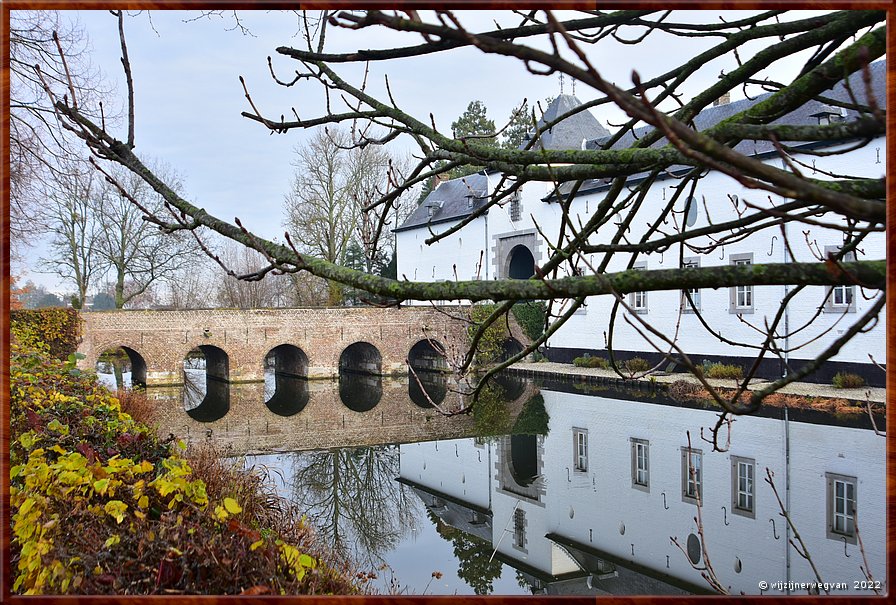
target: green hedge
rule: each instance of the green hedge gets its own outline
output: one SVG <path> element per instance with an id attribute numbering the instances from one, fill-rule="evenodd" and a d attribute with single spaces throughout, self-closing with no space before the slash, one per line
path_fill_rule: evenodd
<path id="1" fill-rule="evenodd" d="M 76 351 L 81 339 L 81 323 L 79 313 L 74 309 L 58 307 L 50 307 L 39 309 L 21 309 L 10 311 L 10 326 L 12 331 L 17 333 L 23 338 L 48 344 L 50 355 L 56 359 L 65 360 Z"/>
<path id="2" fill-rule="evenodd" d="M 534 341 L 544 333 L 544 328 L 546 309 L 545 303 L 540 301 L 526 302 L 518 303 L 512 307 L 512 311 L 515 318 L 529 338 Z"/>

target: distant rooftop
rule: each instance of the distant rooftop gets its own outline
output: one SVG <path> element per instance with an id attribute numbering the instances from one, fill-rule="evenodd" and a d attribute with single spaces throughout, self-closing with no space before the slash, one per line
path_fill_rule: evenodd
<path id="1" fill-rule="evenodd" d="M 542 133 L 535 147 L 557 150 L 572 149 L 581 149 L 584 141 L 608 137 L 610 133 L 587 109 L 570 116 Z M 573 95 L 561 94 L 550 102 L 541 119 L 537 123 L 536 128 L 540 129 L 557 118 L 581 106 L 582 102 Z M 526 136 L 520 148 L 525 147 L 534 135 L 536 130 L 532 130 Z"/>
<path id="2" fill-rule="evenodd" d="M 394 231 L 398 232 L 430 224 L 437 224 L 442 222 L 460 220 L 485 204 L 488 188 L 487 176 L 484 171 L 458 178 L 441 182 L 410 215 L 401 226 L 397 227 Z"/>

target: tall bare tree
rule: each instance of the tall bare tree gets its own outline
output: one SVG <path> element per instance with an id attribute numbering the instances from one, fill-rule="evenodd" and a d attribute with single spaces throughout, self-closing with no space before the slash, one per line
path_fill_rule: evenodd
<path id="1" fill-rule="evenodd" d="M 191 233 L 163 234 L 156 224 L 144 220 L 144 212 L 164 214 L 164 199 L 151 189 L 149 185 L 136 174 L 116 168 L 108 180 L 103 181 L 95 196 L 93 205 L 97 215 L 98 239 L 95 249 L 101 264 L 112 282 L 116 307 L 121 308 L 144 293 L 159 280 L 190 265 L 199 253 L 199 247 Z M 179 179 L 167 167 L 156 167 L 155 171 L 166 175 L 166 180 L 175 190 L 180 188 Z"/>
<path id="2" fill-rule="evenodd" d="M 75 159 L 57 161 L 58 170 L 52 172 L 42 188 L 42 195 L 46 201 L 43 205 L 43 219 L 48 225 L 51 238 L 48 257 L 41 259 L 41 265 L 49 272 L 54 273 L 72 284 L 78 292 L 72 302 L 74 308 L 81 308 L 97 274 L 101 272 L 101 259 L 99 255 L 99 240 L 100 228 L 94 205 L 99 187 L 96 171 L 85 162 Z"/>
<path id="3" fill-rule="evenodd" d="M 262 280 L 244 281 L 233 275 L 226 274 L 219 269 L 214 273 L 215 287 L 215 300 L 219 306 L 244 309 L 279 307 L 288 306 L 293 300 L 292 290 L 293 286 L 289 276 L 279 275 Z M 252 274 L 265 266 L 267 262 L 264 256 L 256 251 L 226 240 L 217 255 L 223 264 L 239 275 Z"/>
<path id="4" fill-rule="evenodd" d="M 10 144 L 10 230 L 14 248 L 38 235 L 43 225 L 40 209 L 43 185 L 57 176 L 64 180 L 67 176 L 57 174 L 72 167 L 71 157 L 81 156 L 80 147 L 58 124 L 52 105 L 43 88 L 48 85 L 64 91 L 70 102 L 78 102 L 84 114 L 99 119 L 99 101 L 104 101 L 104 118 L 110 121 L 115 117 L 114 104 L 98 70 L 91 66 L 87 36 L 83 29 L 56 11 L 17 10 L 10 12 L 9 48 L 10 88 L 9 140 Z M 40 65 L 40 70 L 35 72 L 34 65 Z"/>
<path id="5" fill-rule="evenodd" d="M 549 11 L 512 14 L 518 22 L 487 31 L 471 31 L 456 14 L 440 10 L 433 16 L 371 10 L 338 12 L 322 23 L 306 48 L 277 47 L 278 55 L 294 61 L 295 76 L 284 80 L 273 66 L 274 81 L 287 86 L 316 86 L 345 100 L 345 110 L 292 120 L 265 117 L 253 102 L 243 116 L 274 132 L 363 122 L 381 134 L 353 138 L 354 147 L 388 143 L 407 134 L 417 147 L 418 162 L 397 186 L 362 208 L 379 213 L 380 227 L 398 195 L 436 175 L 468 163 L 502 174 L 485 202 L 457 224 L 427 238 L 427 245 L 448 237 L 491 210 L 508 203 L 526 182 L 547 183 L 560 212 L 565 214 L 534 279 L 424 283 L 381 278 L 339 265 L 339 255 L 313 254 L 255 236 L 184 200 L 135 155 L 132 135 L 123 142 L 57 93 L 55 107 L 62 119 L 86 141 L 97 156 L 133 170 L 183 215 L 173 218 L 154 212 L 148 218 L 172 233 L 204 226 L 262 252 L 270 265 L 247 277 L 255 279 L 273 271 L 306 273 L 399 300 L 490 300 L 502 302 L 477 330 L 462 371 L 472 363 L 478 338 L 518 300 L 555 300 L 544 335 L 496 369 L 515 362 L 555 333 L 591 296 L 612 296 L 615 314 L 630 293 L 789 284 L 795 294 L 812 285 L 864 287 L 873 301 L 834 337 L 813 361 L 743 398 L 749 377 L 730 395 L 712 390 L 697 367 L 672 341 L 665 354 L 687 365 L 704 383 L 727 416 L 754 412 L 768 394 L 807 375 L 877 320 L 883 308 L 886 276 L 884 259 L 851 261 L 849 255 L 869 234 L 882 233 L 886 218 L 885 179 L 831 174 L 820 180 L 794 162 L 790 148 L 780 142 L 823 141 L 845 152 L 885 133 L 885 108 L 873 94 L 857 95 L 869 80 L 870 63 L 886 51 L 886 12 L 851 10 L 812 16 L 786 16 L 775 10 L 712 23 L 648 9 L 586 14 L 562 20 Z M 612 104 L 629 117 L 611 137 L 585 149 L 536 149 L 537 131 L 528 150 L 501 149 L 442 133 L 428 117 L 409 115 L 392 101 L 373 96 L 364 84 L 349 82 L 338 73 L 341 64 L 403 60 L 448 52 L 462 46 L 521 62 L 534 74 L 563 74 L 598 97 L 556 119 L 555 124 L 577 112 Z M 634 270 L 638 254 L 687 247 L 710 253 L 729 241 L 779 229 L 789 221 L 798 227 L 816 224 L 844 233 L 841 251 L 813 262 L 768 263 Z M 649 36 L 680 40 L 699 38 L 706 44 L 668 71 L 644 80 L 635 72 L 628 88 L 611 83 L 602 75 L 593 50 L 612 40 L 639 43 Z M 737 207 L 737 217 L 696 230 L 664 228 L 708 171 L 722 172 L 752 190 L 786 199 L 776 207 L 760 204 Z M 324 52 L 325 32 L 332 25 L 359 32 L 374 28 L 419 33 L 424 44 L 341 53 Z M 769 95 L 720 122 L 707 126 L 693 123 L 699 112 L 733 89 L 757 86 L 767 89 Z M 832 102 L 853 112 L 850 120 L 806 126 L 777 121 L 810 101 Z M 673 168 L 681 178 L 674 194 L 648 216 L 643 201 L 661 176 Z M 793 294 L 789 294 L 761 332 L 756 356 L 777 355 L 776 335 L 784 329 L 781 317 Z M 571 203 L 586 182 L 603 185 L 606 193 L 579 221 L 568 214 Z M 782 161 L 774 164 L 753 158 L 738 145 L 744 140 L 771 141 Z M 783 82 L 769 80 L 766 69 L 808 52 L 798 76 Z M 726 55 L 734 65 L 692 94 L 700 68 Z M 828 89 L 846 82 L 854 98 L 846 102 L 827 98 Z M 630 225 L 646 226 L 634 242 L 627 239 Z M 652 326 L 638 324 L 646 335 Z"/>
<path id="6" fill-rule="evenodd" d="M 335 264 L 346 265 L 352 244 L 363 251 L 363 259 L 357 268 L 371 273 L 387 264 L 393 250 L 391 238 L 382 233 L 380 215 L 362 210 L 388 192 L 398 166 L 387 151 L 376 145 L 357 146 L 359 135 L 339 128 L 318 129 L 307 144 L 296 149 L 295 174 L 291 188 L 286 197 L 286 223 L 292 240 L 299 249 Z M 343 298 L 342 287 L 336 282 L 331 282 L 329 305 L 341 304 Z M 384 220 L 397 227 L 397 220 L 390 216 Z M 393 206 L 401 209 L 400 201 Z"/>

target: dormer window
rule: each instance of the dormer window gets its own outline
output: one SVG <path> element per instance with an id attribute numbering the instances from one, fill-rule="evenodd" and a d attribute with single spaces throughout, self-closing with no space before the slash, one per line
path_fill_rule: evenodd
<path id="1" fill-rule="evenodd" d="M 434 216 L 443 205 L 443 201 L 429 201 L 424 203 L 427 209 L 428 218 L 433 218 Z"/>
<path id="2" fill-rule="evenodd" d="M 841 121 L 843 116 L 841 115 L 840 111 L 829 105 L 822 105 L 819 110 L 809 116 L 816 118 L 819 125 L 826 125 Z"/>

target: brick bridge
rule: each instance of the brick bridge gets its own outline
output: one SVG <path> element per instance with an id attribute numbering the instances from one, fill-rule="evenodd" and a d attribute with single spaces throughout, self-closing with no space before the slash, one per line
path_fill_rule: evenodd
<path id="1" fill-rule="evenodd" d="M 271 309 L 236 310 L 230 309 L 193 310 L 138 310 L 90 312 L 82 314 L 82 341 L 77 351 L 86 356 L 78 364 L 83 369 L 93 369 L 103 352 L 121 347 L 129 355 L 133 383 L 149 386 L 182 384 L 184 359 L 197 348 L 204 354 L 208 377 L 231 382 L 263 381 L 266 363 L 279 375 L 313 378 L 335 377 L 342 370 L 384 375 L 407 373 L 407 361 L 419 368 L 438 368 L 445 363 L 427 339 L 431 339 L 449 350 L 463 351 L 467 343 L 467 324 L 454 316 L 466 316 L 466 307 L 411 306 L 399 308 Z M 512 322 L 509 347 L 515 348 L 527 341 L 518 326 Z"/>

